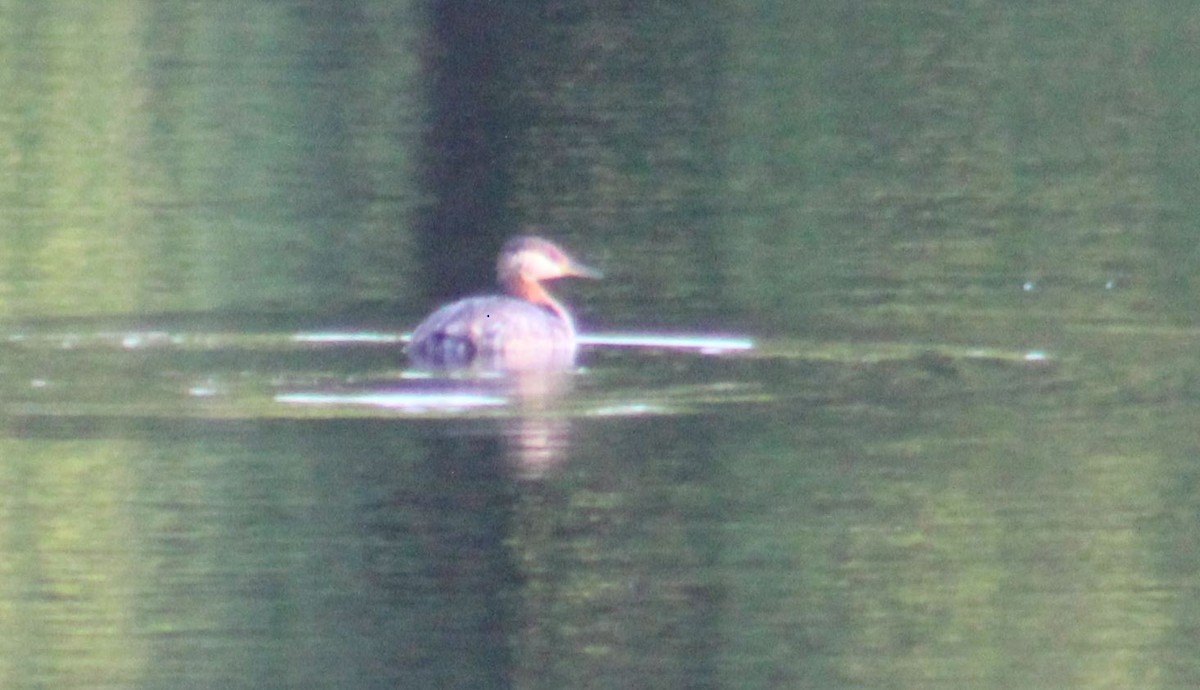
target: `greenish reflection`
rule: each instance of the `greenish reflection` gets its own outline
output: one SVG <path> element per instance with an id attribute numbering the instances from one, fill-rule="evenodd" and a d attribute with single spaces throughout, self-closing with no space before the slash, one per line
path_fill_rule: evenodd
<path id="1" fill-rule="evenodd" d="M 480 178 L 509 181 L 481 238 L 508 224 L 546 224 L 614 275 L 579 304 L 585 329 L 751 333 L 764 347 L 751 358 L 699 362 L 655 353 L 596 353 L 583 387 L 556 412 L 572 423 L 562 462 L 543 474 L 518 476 L 505 465 L 504 415 L 437 420 L 280 412 L 272 393 L 283 384 L 399 374 L 398 352 L 299 354 L 271 340 L 295 325 L 360 323 L 400 332 L 428 310 L 429 286 L 489 276 L 492 249 L 455 253 L 426 214 L 456 200 L 430 197 L 432 161 L 474 141 L 436 127 L 428 70 L 471 36 L 434 36 L 424 9 L 404 3 L 126 3 L 83 6 L 4 3 L 0 16 L 0 384 L 0 550 L 0 686 L 519 686 L 530 687 L 1195 686 L 1196 483 L 1196 171 L 1194 8 L 1190 3 L 716 5 L 549 4 L 495 11 L 505 89 L 461 116 L 505 126 L 503 161 L 472 150 Z M 228 332 L 210 349 L 135 347 L 110 338 L 133 325 L 150 333 Z M 51 350 L 20 338 L 66 333 Z"/>

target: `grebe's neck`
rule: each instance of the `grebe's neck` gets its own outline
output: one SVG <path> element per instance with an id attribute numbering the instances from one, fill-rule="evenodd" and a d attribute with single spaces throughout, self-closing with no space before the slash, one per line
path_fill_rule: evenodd
<path id="1" fill-rule="evenodd" d="M 575 331 L 574 322 L 572 316 L 562 304 L 552 296 L 540 282 L 519 276 L 502 284 L 504 290 L 514 297 L 518 298 L 549 309 L 563 321 L 573 335 Z"/>

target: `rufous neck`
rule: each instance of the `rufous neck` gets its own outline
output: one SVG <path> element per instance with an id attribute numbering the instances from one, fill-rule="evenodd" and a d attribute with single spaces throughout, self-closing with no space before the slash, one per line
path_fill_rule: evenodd
<path id="1" fill-rule="evenodd" d="M 573 328 L 573 322 L 570 315 L 562 304 L 556 300 L 540 282 L 520 277 L 503 283 L 504 290 L 513 296 L 550 309 L 570 327 Z"/>

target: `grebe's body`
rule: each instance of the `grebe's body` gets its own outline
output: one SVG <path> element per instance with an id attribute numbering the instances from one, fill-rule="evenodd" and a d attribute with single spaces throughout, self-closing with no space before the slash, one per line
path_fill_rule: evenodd
<path id="1" fill-rule="evenodd" d="M 537 237 L 515 237 L 504 245 L 497 263 L 498 282 L 507 295 L 472 297 L 443 306 L 428 317 L 415 329 L 408 347 L 409 354 L 418 364 L 439 367 L 462 367 L 476 365 L 492 369 L 560 368 L 573 364 L 577 346 L 574 319 L 565 307 L 551 296 L 540 282 L 568 276 L 598 278 L 599 272 L 576 262 L 551 242 Z"/>

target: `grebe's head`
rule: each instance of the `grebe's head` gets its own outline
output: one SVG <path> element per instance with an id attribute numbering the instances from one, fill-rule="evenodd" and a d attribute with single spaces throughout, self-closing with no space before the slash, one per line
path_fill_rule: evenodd
<path id="1" fill-rule="evenodd" d="M 511 285 L 519 283 L 537 282 L 565 277 L 602 278 L 602 272 L 577 262 L 552 242 L 536 236 L 520 236 L 510 239 L 502 249 L 498 260 L 497 271 L 500 285 Z"/>

